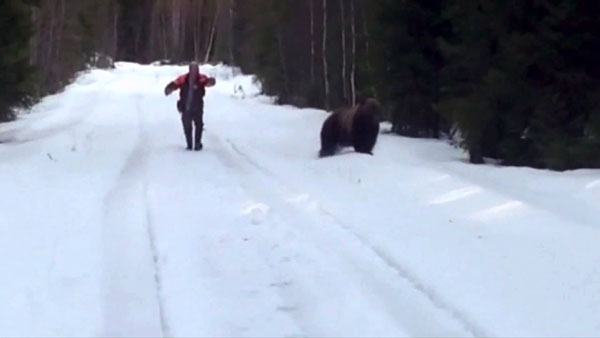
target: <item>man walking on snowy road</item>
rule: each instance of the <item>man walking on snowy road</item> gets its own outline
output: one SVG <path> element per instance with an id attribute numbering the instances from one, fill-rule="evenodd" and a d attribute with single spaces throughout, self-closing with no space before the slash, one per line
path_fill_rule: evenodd
<path id="1" fill-rule="evenodd" d="M 181 114 L 183 127 L 188 150 L 193 149 L 197 151 L 201 150 L 203 146 L 201 141 L 203 128 L 203 110 L 204 104 L 203 100 L 205 93 L 205 88 L 214 86 L 216 81 L 212 78 L 200 73 L 198 63 L 192 62 L 189 67 L 189 73 L 180 76 L 165 87 L 165 95 L 169 95 L 175 90 L 180 89 L 180 99 L 177 103 L 178 110 Z M 194 144 L 192 144 L 192 132 L 194 128 Z"/>

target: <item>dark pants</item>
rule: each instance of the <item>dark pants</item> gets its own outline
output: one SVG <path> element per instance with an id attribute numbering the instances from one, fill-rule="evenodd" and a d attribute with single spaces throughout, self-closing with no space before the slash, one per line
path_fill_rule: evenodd
<path id="1" fill-rule="evenodd" d="M 202 141 L 201 143 L 203 128 L 203 109 L 199 110 L 184 111 L 181 115 L 183 127 L 188 149 L 192 149 L 193 146 L 197 150 L 202 149 Z M 192 144 L 192 132 L 194 132 L 194 140 L 194 144 Z"/>

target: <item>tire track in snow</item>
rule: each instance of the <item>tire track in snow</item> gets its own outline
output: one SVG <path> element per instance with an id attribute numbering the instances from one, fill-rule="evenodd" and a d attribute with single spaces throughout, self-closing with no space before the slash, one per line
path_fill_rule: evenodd
<path id="1" fill-rule="evenodd" d="M 165 311 L 165 305 L 163 293 L 163 288 L 162 275 L 159 260 L 159 254 L 156 242 L 155 228 L 150 208 L 150 202 L 148 190 L 148 179 L 146 169 L 143 172 L 143 189 L 144 207 L 146 219 L 146 227 L 150 250 L 152 258 L 156 296 L 158 307 L 162 337 L 171 337 L 170 330 Z M 138 117 L 138 123 L 140 127 L 140 137 L 138 145 L 143 153 L 143 159 L 142 164 L 146 165 L 147 161 L 147 149 L 145 145 L 151 144 L 151 138 L 146 126 L 142 118 L 142 110 L 140 105 L 139 97 L 136 103 L 136 109 Z"/>
<path id="2" fill-rule="evenodd" d="M 232 147 L 233 143 L 227 139 L 224 141 L 215 134 L 210 131 L 204 130 L 204 136 L 212 141 L 210 143 L 217 145 L 213 153 L 216 159 L 226 167 L 234 171 L 246 175 L 252 175 L 256 170 L 255 164 L 249 168 L 243 164 L 248 162 L 249 159 L 245 158 L 240 162 L 239 158 L 242 154 Z M 284 335 L 287 337 L 299 337 L 308 336 L 306 328 L 294 314 L 295 307 L 286 304 L 273 309 L 275 311 L 279 311 L 286 312 L 287 315 L 297 328 L 301 330 L 303 334 Z M 282 289 L 291 285 L 289 281 L 282 282 L 278 281 L 286 278 L 278 278 L 278 274 L 271 272 L 270 274 L 276 281 L 270 283 L 269 287 L 277 290 L 277 293 L 284 301 L 289 299 L 282 294 Z M 260 196 L 255 196 L 255 189 L 249 189 L 245 179 L 243 180 L 241 188 L 245 189 L 252 197 L 262 197 Z M 266 264 L 270 266 L 273 265 L 267 258 Z M 261 170 L 267 170 L 262 167 Z"/>
<path id="3" fill-rule="evenodd" d="M 449 302 L 444 300 L 442 296 L 436 291 L 424 283 L 413 273 L 384 251 L 377 248 L 362 236 L 351 230 L 351 228 L 325 208 L 319 207 L 320 211 L 330 217 L 341 227 L 366 246 L 388 266 L 397 272 L 399 276 L 409 282 L 414 289 L 418 290 L 430 300 L 430 302 L 440 309 L 448 313 L 455 319 L 474 337 L 485 337 L 489 336 L 485 331 L 463 312 Z"/>
<path id="4" fill-rule="evenodd" d="M 146 215 L 146 226 L 152 257 L 154 272 L 154 277 L 159 314 L 162 337 L 171 337 L 170 330 L 166 316 L 163 293 L 163 288 L 162 275 L 159 262 L 159 255 L 156 243 L 156 239 L 152 217 L 150 210 L 148 207 L 150 204 L 148 194 L 147 178 L 144 178 L 144 203 L 146 207 L 145 211 Z"/>
<path id="5" fill-rule="evenodd" d="M 105 300 L 106 304 L 103 335 L 112 336 L 169 336 L 169 329 L 164 310 L 164 304 L 161 293 L 162 283 L 158 261 L 158 256 L 150 211 L 148 207 L 147 181 L 145 169 L 147 146 L 149 138 L 142 119 L 139 95 L 136 99 L 136 124 L 138 135 L 135 145 L 128 157 L 113 188 L 105 198 L 103 238 L 106 280 Z"/>
<path id="6" fill-rule="evenodd" d="M 351 230 L 349 226 L 337 218 L 325 208 L 319 206 L 318 208 L 322 215 L 326 216 L 340 229 L 352 238 L 359 242 L 361 246 L 367 250 L 390 270 L 407 283 L 413 289 L 427 299 L 430 304 L 437 309 L 445 313 L 463 328 L 466 333 L 472 336 L 487 336 L 483 329 L 478 326 L 475 322 L 449 302 L 442 299 L 440 295 L 421 281 L 407 269 L 401 265 L 384 252 L 378 249 L 368 241 Z M 285 202 L 282 195 L 294 195 L 295 189 L 290 189 L 290 187 L 282 182 L 280 178 L 267 168 L 261 165 L 249 155 L 242 150 L 230 139 L 226 138 L 225 141 L 230 150 L 228 154 L 220 154 L 220 156 L 226 156 L 225 162 L 230 164 L 234 161 L 230 153 L 234 155 L 251 166 L 263 177 L 265 182 L 276 182 L 270 185 L 272 189 L 266 188 L 260 189 L 272 195 L 266 197 L 272 201 L 277 200 L 282 201 L 277 206 L 282 207 L 289 210 L 296 215 L 296 219 L 306 219 L 304 211 L 295 206 Z M 217 136 L 211 134 L 212 138 L 216 139 L 219 143 L 223 143 Z M 309 217 L 308 222 L 315 223 Z"/>

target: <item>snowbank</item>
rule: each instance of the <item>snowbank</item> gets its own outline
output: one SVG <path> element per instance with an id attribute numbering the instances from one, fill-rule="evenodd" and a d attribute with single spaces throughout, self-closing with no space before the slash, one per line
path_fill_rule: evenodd
<path id="1" fill-rule="evenodd" d="M 253 78 L 221 65 L 201 67 L 202 71 L 217 78 L 217 85 L 206 93 L 204 150 L 199 153 L 184 151 L 179 115 L 175 109 L 176 95 L 165 97 L 162 88 L 187 68 L 179 66 L 140 65 L 119 62 L 113 70 L 93 70 L 81 76 L 62 93 L 45 98 L 29 115 L 0 127 L 0 163 L 0 281 L 0 336 L 38 336 L 159 335 L 190 336 L 600 336 L 600 226 L 597 215 L 600 205 L 600 170 L 581 170 L 563 173 L 521 168 L 468 165 L 464 154 L 443 142 L 381 135 L 373 157 L 348 152 L 326 159 L 317 159 L 320 126 L 327 115 L 324 111 L 270 105 Z"/>

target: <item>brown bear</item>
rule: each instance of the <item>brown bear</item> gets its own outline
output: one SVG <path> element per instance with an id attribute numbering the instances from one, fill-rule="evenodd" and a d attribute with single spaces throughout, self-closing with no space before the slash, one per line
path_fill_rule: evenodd
<path id="1" fill-rule="evenodd" d="M 372 151 L 376 143 L 379 132 L 379 128 L 380 106 L 376 100 L 365 98 L 360 98 L 357 105 L 351 108 L 342 108 L 335 111 L 324 121 L 321 132 L 321 148 L 319 153 L 319 157 L 331 156 L 335 154 L 339 148 L 353 146 L 356 152 L 373 155 Z"/>

